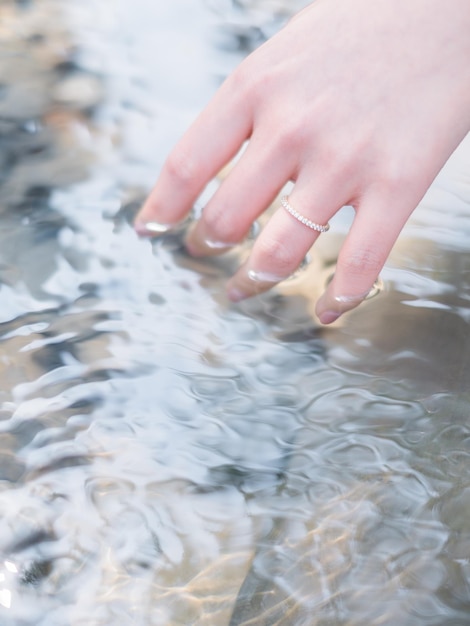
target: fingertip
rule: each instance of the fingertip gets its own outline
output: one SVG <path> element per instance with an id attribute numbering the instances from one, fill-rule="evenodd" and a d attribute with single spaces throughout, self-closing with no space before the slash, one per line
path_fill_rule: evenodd
<path id="1" fill-rule="evenodd" d="M 366 299 L 370 292 L 370 289 L 360 294 L 339 294 L 334 278 L 318 301 L 316 307 L 316 314 L 322 324 L 331 324 L 345 313 L 357 307 Z"/>
<path id="2" fill-rule="evenodd" d="M 152 194 L 150 194 L 145 201 L 137 213 L 133 221 L 134 228 L 138 235 L 143 236 L 151 236 L 165 232 L 169 229 L 169 225 L 155 219 L 156 212 L 153 207 Z"/>
<path id="3" fill-rule="evenodd" d="M 150 193 L 150 194 L 138 212 L 133 221 L 133 225 L 134 229 L 139 236 L 146 237 L 154 237 L 175 230 L 185 223 L 186 216 L 176 215 L 176 220 L 173 219 L 169 220 L 160 217 L 162 213 L 159 202 L 154 198 L 155 190 Z"/>
<path id="4" fill-rule="evenodd" d="M 227 297 L 231 302 L 236 303 L 244 300 L 250 297 L 246 292 L 236 286 L 230 286 L 230 284 L 227 288 Z"/>
<path id="5" fill-rule="evenodd" d="M 227 242 L 212 238 L 206 234 L 203 222 L 201 220 L 191 227 L 185 239 L 185 247 L 190 255 L 196 257 L 213 256 L 222 254 L 232 249 L 239 242 Z"/>
<path id="6" fill-rule="evenodd" d="M 226 293 L 228 298 L 231 302 L 236 303 L 241 302 L 250 298 L 258 294 L 260 291 L 253 291 L 253 286 L 247 283 L 246 279 L 240 277 L 240 271 L 231 278 L 227 284 L 226 289 Z"/>
<path id="7" fill-rule="evenodd" d="M 336 321 L 341 315 L 341 313 L 337 311 L 329 310 L 325 310 L 318 313 L 318 317 L 321 323 L 325 325 L 331 324 L 332 323 Z"/>
<path id="8" fill-rule="evenodd" d="M 146 237 L 150 237 L 166 233 L 173 227 L 172 225 L 164 224 L 154 221 L 145 221 L 137 217 L 133 223 L 134 229 L 139 236 Z"/>
<path id="9" fill-rule="evenodd" d="M 262 294 L 275 286 L 275 285 L 283 279 L 268 273 L 255 271 L 250 269 L 246 262 L 229 281 L 226 289 L 228 298 L 233 302 L 237 302 Z"/>

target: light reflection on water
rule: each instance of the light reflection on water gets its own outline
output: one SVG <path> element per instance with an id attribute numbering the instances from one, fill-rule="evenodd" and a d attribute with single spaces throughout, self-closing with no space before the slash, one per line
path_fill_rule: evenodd
<path id="1" fill-rule="evenodd" d="M 6 2 L 0 9 L 0 44 L 11 60 L 0 100 L 2 132 L 0 371 L 0 623 L 7 625 L 296 625 L 463 625 L 470 620 L 470 481 L 468 409 L 468 200 L 470 193 L 466 145 L 459 151 L 406 230 L 383 276 L 384 290 L 334 328 L 320 329 L 312 315 L 313 303 L 333 270 L 338 245 L 348 221 L 348 212 L 336 219 L 332 234 L 321 239 L 306 268 L 274 293 L 234 307 L 225 300 L 222 287 L 247 247 L 214 261 L 195 261 L 185 256 L 178 233 L 152 242 L 139 240 L 129 224 L 133 211 L 151 183 L 169 147 L 230 68 L 286 15 L 285 3 L 247 3 L 234 7 L 179 0 L 171 3 L 117 2 L 112 12 L 92 0 L 78 4 L 40 0 L 25 6 Z M 24 98 L 33 80 L 35 98 Z"/>

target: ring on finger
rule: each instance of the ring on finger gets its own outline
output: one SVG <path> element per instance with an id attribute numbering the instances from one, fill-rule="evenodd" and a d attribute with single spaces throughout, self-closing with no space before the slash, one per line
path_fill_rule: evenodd
<path id="1" fill-rule="evenodd" d="M 330 228 L 330 224 L 328 223 L 324 225 L 316 223 L 299 213 L 289 202 L 288 196 L 283 196 L 281 199 L 281 204 L 284 209 L 291 215 L 301 223 L 311 229 L 318 232 L 323 233 L 327 232 Z"/>

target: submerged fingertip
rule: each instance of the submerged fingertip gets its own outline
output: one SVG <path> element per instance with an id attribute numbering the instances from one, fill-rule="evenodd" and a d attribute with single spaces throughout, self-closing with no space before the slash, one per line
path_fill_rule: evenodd
<path id="1" fill-rule="evenodd" d="M 173 226 L 172 225 L 160 223 L 156 221 L 145 221 L 137 219 L 134 223 L 134 228 L 137 233 L 142 236 L 152 236 L 165 233 L 169 231 Z"/>
<path id="2" fill-rule="evenodd" d="M 248 298 L 250 294 L 248 294 L 239 288 L 234 286 L 229 286 L 227 289 L 227 297 L 228 297 L 230 301 L 234 302 L 234 303 L 242 301 Z"/>
<path id="3" fill-rule="evenodd" d="M 321 323 L 326 325 L 335 322 L 342 315 L 339 312 L 331 310 L 326 310 L 318 314 L 318 317 Z"/>
<path id="4" fill-rule="evenodd" d="M 266 283 L 274 285 L 286 279 L 288 277 L 277 275 L 271 272 L 262 271 L 258 271 L 251 269 L 247 271 L 247 278 L 256 283 Z"/>

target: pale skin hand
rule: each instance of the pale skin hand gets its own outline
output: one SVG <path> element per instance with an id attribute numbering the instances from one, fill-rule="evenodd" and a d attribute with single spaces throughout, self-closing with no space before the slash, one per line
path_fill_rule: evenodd
<path id="1" fill-rule="evenodd" d="M 346 203 L 355 207 L 355 219 L 341 249 L 334 278 L 317 305 L 317 315 L 326 324 L 360 303 L 372 286 L 404 224 L 451 153 L 470 129 L 470 0 L 318 0 L 296 16 L 285 28 L 248 57 L 231 75 L 169 155 L 154 188 L 136 220 L 136 231 L 147 234 L 146 223 L 174 224 L 184 218 L 207 183 L 249 140 L 247 149 L 208 204 L 186 243 L 190 253 L 197 256 L 218 254 L 245 238 L 254 220 L 267 208 L 288 180 L 295 183 L 288 201 L 302 214 L 323 225 Z M 319 235 L 279 208 L 258 237 L 249 258 L 227 285 L 228 295 L 234 301 L 260 293 L 293 273 Z"/>

